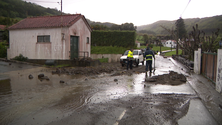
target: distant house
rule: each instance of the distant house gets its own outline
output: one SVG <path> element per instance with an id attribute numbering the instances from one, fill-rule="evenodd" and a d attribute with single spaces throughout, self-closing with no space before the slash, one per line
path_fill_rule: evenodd
<path id="1" fill-rule="evenodd" d="M 169 47 L 176 48 L 177 43 L 176 42 L 175 40 L 169 40 L 165 41 L 166 40 L 162 41 L 162 45 L 165 47 Z"/>
<path id="2" fill-rule="evenodd" d="M 3 33 L 6 26 L 4 25 L 0 25 L 0 42 L 3 41 Z"/>
<path id="3" fill-rule="evenodd" d="M 138 41 L 135 42 L 137 46 L 137 48 L 140 48 L 140 42 Z"/>
<path id="4" fill-rule="evenodd" d="M 84 55 L 90 57 L 91 45 L 91 33 L 92 29 L 83 15 L 79 14 L 73 15 L 53 16 L 37 17 L 27 18 L 9 27 L 9 41 L 10 45 L 8 51 L 8 59 L 13 58 L 21 54 L 26 57 L 30 59 L 71 59 L 83 57 Z"/>

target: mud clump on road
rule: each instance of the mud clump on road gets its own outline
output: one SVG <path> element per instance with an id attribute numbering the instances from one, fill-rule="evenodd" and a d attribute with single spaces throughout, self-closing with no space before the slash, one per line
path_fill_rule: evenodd
<path id="1" fill-rule="evenodd" d="M 183 74 L 179 74 L 176 72 L 172 71 L 171 70 L 169 74 L 165 74 L 151 77 L 146 78 L 145 81 L 149 83 L 158 84 L 163 84 L 174 85 L 178 85 L 182 84 L 186 82 L 186 78 Z"/>
<path id="2" fill-rule="evenodd" d="M 126 70 L 126 67 L 122 67 L 120 63 L 118 62 L 116 63 L 102 63 L 101 65 L 93 67 L 69 67 L 55 68 L 53 69 L 52 74 L 63 74 L 74 75 L 76 74 L 89 76 L 92 75 L 98 75 L 104 73 L 109 73 L 113 76 L 124 75 L 132 75 L 134 73 L 141 73 L 146 70 L 144 66 L 135 67 L 131 70 Z"/>

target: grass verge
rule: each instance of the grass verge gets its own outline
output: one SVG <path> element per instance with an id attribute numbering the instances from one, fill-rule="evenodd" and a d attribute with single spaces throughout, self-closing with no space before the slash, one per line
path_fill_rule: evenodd
<path id="1" fill-rule="evenodd" d="M 172 51 L 165 53 L 165 56 L 169 56 L 176 55 L 176 51 Z M 178 55 L 181 55 L 182 54 L 182 50 L 178 50 Z"/>
<path id="2" fill-rule="evenodd" d="M 108 58 L 101 58 L 98 60 L 102 63 L 107 63 L 108 62 Z"/>
<path id="3" fill-rule="evenodd" d="M 160 47 L 158 46 L 153 46 L 152 50 L 156 51 L 160 51 Z M 171 50 L 171 48 L 169 47 L 161 47 L 161 51 Z M 146 48 L 146 46 L 142 46 L 138 49 L 142 49 Z"/>
<path id="4" fill-rule="evenodd" d="M 105 46 L 91 46 L 91 54 L 122 54 L 128 49 L 130 48 L 119 47 Z"/>

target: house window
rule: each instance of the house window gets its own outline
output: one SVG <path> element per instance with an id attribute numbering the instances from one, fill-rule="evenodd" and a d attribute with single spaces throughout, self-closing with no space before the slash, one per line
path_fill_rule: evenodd
<path id="1" fill-rule="evenodd" d="M 37 36 L 37 42 L 50 42 L 50 35 L 40 35 L 42 36 Z"/>
<path id="2" fill-rule="evenodd" d="M 87 44 L 89 44 L 89 37 L 87 37 Z"/>

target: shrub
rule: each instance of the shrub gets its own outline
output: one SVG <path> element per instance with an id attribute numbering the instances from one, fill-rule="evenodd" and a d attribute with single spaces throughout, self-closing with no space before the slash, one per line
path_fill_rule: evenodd
<path id="1" fill-rule="evenodd" d="M 28 59 L 29 58 L 25 57 L 21 54 L 19 54 L 19 56 L 14 57 L 13 60 L 22 61 L 27 61 Z"/>
<path id="2" fill-rule="evenodd" d="M 102 63 L 107 63 L 108 62 L 108 58 L 101 58 L 98 60 Z"/>
<path id="3" fill-rule="evenodd" d="M 0 42 L 0 58 L 4 58 L 7 57 L 7 50 L 8 46 L 6 41 L 2 42 Z"/>
<path id="4" fill-rule="evenodd" d="M 136 34 L 135 36 L 135 31 L 93 31 L 91 35 L 92 39 L 91 40 L 91 45 L 94 46 L 110 46 L 125 47 L 129 47 L 131 48 L 135 46 L 135 40 Z"/>

